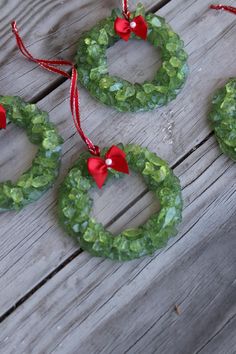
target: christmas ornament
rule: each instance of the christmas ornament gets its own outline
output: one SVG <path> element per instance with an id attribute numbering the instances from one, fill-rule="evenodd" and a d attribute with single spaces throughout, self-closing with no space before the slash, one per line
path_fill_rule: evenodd
<path id="1" fill-rule="evenodd" d="M 62 225 L 65 229 L 80 245 L 82 249 L 86 250 L 95 256 L 99 256 L 109 258 L 115 260 L 129 260 L 143 256 L 152 254 L 158 249 L 166 245 L 168 238 L 176 234 L 176 227 L 181 222 L 182 206 L 181 190 L 178 178 L 174 174 L 165 161 L 160 159 L 156 154 L 151 152 L 147 149 L 137 145 L 130 145 L 124 146 L 120 145 L 119 148 L 125 153 L 127 161 L 131 170 L 142 175 L 149 190 L 153 191 L 161 204 L 161 208 L 159 212 L 151 216 L 147 222 L 138 228 L 124 230 L 121 234 L 114 236 L 104 228 L 101 224 L 96 222 L 90 215 L 92 207 L 92 200 L 88 192 L 94 186 L 94 182 L 87 168 L 86 161 L 89 157 L 88 153 L 82 154 L 76 164 L 70 171 L 63 184 L 60 190 L 59 203 L 59 218 Z M 108 170 L 108 178 L 118 178 L 124 175 L 112 170 Z M 107 149 L 104 149 L 104 154 Z"/>
<path id="2" fill-rule="evenodd" d="M 236 162 L 236 79 L 231 79 L 225 86 L 217 91 L 213 98 L 212 105 L 212 109 L 210 115 L 210 120 L 212 124 L 216 137 L 222 151 L 232 159 Z"/>
<path id="3" fill-rule="evenodd" d="M 212 105 L 210 116 L 210 120 L 215 133 L 216 138 L 218 142 L 223 153 L 229 156 L 232 160 L 236 161 L 236 79 L 230 79 L 227 84 L 216 92 L 213 98 Z M 236 14 L 236 8 L 231 6 L 221 5 L 211 5 L 210 9 L 223 10 Z"/>
<path id="4" fill-rule="evenodd" d="M 127 1 L 124 1 L 123 12 L 123 19 L 121 11 L 117 10 L 112 10 L 112 15 L 99 23 L 89 31 L 83 34 L 79 40 L 76 58 L 76 60 L 80 82 L 87 88 L 91 95 L 106 105 L 111 106 L 120 111 L 127 112 L 148 111 L 161 106 L 165 105 L 176 97 L 183 85 L 186 79 L 188 71 L 187 64 L 187 55 L 183 48 L 184 44 L 179 35 L 175 33 L 165 21 L 165 19 L 152 13 L 145 15 L 145 11 L 142 5 L 139 5 L 134 13 L 129 13 Z M 151 82 L 147 81 L 142 84 L 132 83 L 118 77 L 109 75 L 106 54 L 106 50 L 117 42 L 121 38 L 127 41 L 130 38 L 145 39 L 155 47 L 160 49 L 163 62 L 160 68 Z"/>
<path id="5" fill-rule="evenodd" d="M 78 133 L 87 146 L 88 151 L 80 155 L 79 159 L 68 175 L 60 188 L 59 205 L 59 218 L 62 225 L 65 229 L 80 245 L 84 249 L 95 255 L 120 260 L 128 260 L 150 254 L 165 245 L 168 239 L 176 233 L 176 227 L 181 222 L 182 206 L 181 190 L 178 178 L 174 174 L 166 162 L 150 151 L 137 145 L 113 146 L 100 152 L 100 148 L 94 144 L 85 134 L 81 126 L 79 103 L 79 94 L 77 84 L 77 71 L 72 63 L 67 61 L 34 59 L 25 47 L 19 35 L 15 22 L 12 26 L 19 48 L 25 57 L 37 63 L 46 69 L 60 74 L 71 79 L 70 98 L 70 108 Z M 90 217 L 90 213 L 92 206 L 92 200 L 87 192 L 96 184 L 100 189 L 108 178 L 118 178 L 129 173 L 129 168 L 142 175 L 150 191 L 153 191 L 160 202 L 161 206 L 160 212 L 154 215 L 143 225 L 136 229 L 127 229 L 117 236 L 112 235 L 100 224 Z M 62 65 L 70 66 L 72 70 L 71 75 L 61 69 Z"/>
<path id="6" fill-rule="evenodd" d="M 19 127 L 25 129 L 31 142 L 39 146 L 37 154 L 33 161 L 30 169 L 23 173 L 15 184 L 9 181 L 0 183 L 0 212 L 11 210 L 18 210 L 30 203 L 39 199 L 53 184 L 58 174 L 60 161 L 62 140 L 56 131 L 54 127 L 48 120 L 48 114 L 39 110 L 35 104 L 26 103 L 18 97 L 0 96 L 0 119 L 2 128 L 6 128 L 6 122 L 5 118 Z"/>

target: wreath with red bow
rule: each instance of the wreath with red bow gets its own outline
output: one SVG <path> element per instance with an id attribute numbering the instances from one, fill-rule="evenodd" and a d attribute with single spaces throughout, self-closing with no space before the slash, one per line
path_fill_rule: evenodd
<path id="1" fill-rule="evenodd" d="M 150 151 L 137 145 L 129 145 L 125 146 L 119 145 L 108 150 L 104 149 L 101 154 L 105 158 L 97 157 L 89 157 L 89 153 L 82 153 L 75 166 L 71 169 L 62 186 L 59 198 L 59 218 L 61 223 L 65 229 L 80 245 L 85 250 L 89 251 L 92 255 L 121 260 L 129 260 L 143 256 L 152 254 L 155 250 L 164 246 L 169 238 L 176 234 L 176 227 L 181 222 L 182 206 L 181 190 L 178 178 L 174 174 L 166 162 Z M 130 229 L 124 230 L 121 234 L 114 236 L 110 233 L 100 224 L 90 217 L 90 213 L 92 208 L 92 200 L 88 193 L 95 183 L 99 184 L 103 182 L 108 178 L 120 178 L 124 174 L 118 172 L 123 172 L 128 173 L 128 164 L 132 171 L 141 174 L 150 191 L 154 192 L 160 203 L 161 207 L 160 211 L 152 216 L 146 223 L 136 229 Z M 91 174 L 91 170 L 88 170 L 88 164 L 92 169 L 95 168 L 95 174 Z"/>
<path id="2" fill-rule="evenodd" d="M 76 60 L 80 81 L 89 91 L 93 96 L 103 103 L 125 112 L 148 111 L 166 104 L 177 96 L 185 81 L 188 73 L 187 60 L 187 55 L 183 48 L 184 44 L 179 35 L 175 33 L 165 21 L 165 19 L 152 13 L 146 14 L 142 5 L 139 5 L 135 13 L 130 13 L 123 18 L 121 10 L 113 10 L 112 15 L 99 23 L 89 31 L 83 34 L 80 39 L 78 45 Z M 155 47 L 160 49 L 163 63 L 151 82 L 146 81 L 142 84 L 135 83 L 131 83 L 121 78 L 109 75 L 106 54 L 106 50 L 111 46 L 117 42 L 121 38 L 127 41 L 129 38 L 136 39 L 145 39 Z"/>

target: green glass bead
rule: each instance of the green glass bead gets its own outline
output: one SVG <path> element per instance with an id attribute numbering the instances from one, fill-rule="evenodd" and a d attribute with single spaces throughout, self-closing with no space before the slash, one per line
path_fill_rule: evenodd
<path id="1" fill-rule="evenodd" d="M 133 14 L 133 17 L 139 16 L 140 15 L 144 17 L 145 15 L 145 9 L 143 5 L 144 4 L 138 3 L 135 11 L 135 14 Z"/>
<path id="2" fill-rule="evenodd" d="M 109 41 L 109 38 L 107 33 L 105 29 L 103 28 L 102 28 L 99 33 L 100 33 L 98 39 L 98 43 L 101 45 L 108 45 Z"/>
<path id="3" fill-rule="evenodd" d="M 9 195 L 12 199 L 14 202 L 14 203 L 19 205 L 23 200 L 24 197 L 23 194 L 22 190 L 19 188 L 12 188 L 9 193 Z"/>
<path id="4" fill-rule="evenodd" d="M 153 27 L 159 28 L 163 25 L 162 24 L 159 18 L 156 16 L 157 17 L 153 17 L 150 22 Z"/>
<path id="5" fill-rule="evenodd" d="M 125 101 L 126 99 L 135 95 L 135 88 L 131 86 L 128 87 L 122 90 L 119 90 L 115 97 L 119 101 Z"/>
<path id="6" fill-rule="evenodd" d="M 140 237 L 142 237 L 142 230 L 138 229 L 128 229 L 124 231 L 123 230 L 122 235 L 129 239 L 136 239 Z"/>

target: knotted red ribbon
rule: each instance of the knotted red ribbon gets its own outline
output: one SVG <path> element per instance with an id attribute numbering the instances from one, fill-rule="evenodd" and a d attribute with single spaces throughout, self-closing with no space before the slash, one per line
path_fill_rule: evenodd
<path id="1" fill-rule="evenodd" d="M 130 14 L 128 4 L 128 0 L 122 0 L 123 8 L 123 14 L 126 19 L 129 19 L 130 18 Z"/>
<path id="2" fill-rule="evenodd" d="M 38 64 L 45 69 L 50 71 L 61 75 L 71 80 L 70 93 L 70 106 L 73 119 L 78 132 L 83 140 L 86 144 L 90 152 L 95 155 L 99 155 L 99 148 L 93 144 L 91 140 L 86 136 L 81 128 L 79 106 L 79 94 L 77 84 L 77 78 L 78 76 L 77 71 L 73 63 L 69 61 L 63 60 L 46 60 L 42 59 L 34 58 L 31 54 L 26 48 L 18 32 L 17 26 L 15 20 L 12 24 L 12 30 L 17 42 L 19 48 L 22 54 L 28 59 Z M 57 66 L 67 66 L 73 69 L 71 74 L 61 69 Z"/>
<path id="3" fill-rule="evenodd" d="M 115 31 L 123 40 L 128 41 L 132 32 L 137 36 L 145 40 L 147 39 L 147 33 L 148 27 L 146 22 L 142 16 L 141 15 L 132 19 L 132 21 L 126 18 L 119 18 L 121 17 L 116 18 L 115 22 L 114 23 L 114 29 Z"/>
<path id="4" fill-rule="evenodd" d="M 0 129 L 6 129 L 6 112 L 5 108 L 1 105 L 0 106 Z"/>
<path id="5" fill-rule="evenodd" d="M 236 8 L 234 7 L 220 4 L 216 5 L 212 4 L 214 5 L 210 5 L 210 9 L 221 10 L 223 10 L 236 14 Z"/>
<path id="6" fill-rule="evenodd" d="M 63 60 L 47 60 L 34 58 L 26 48 L 19 34 L 15 20 L 12 24 L 12 30 L 17 42 L 19 48 L 22 54 L 28 59 L 38 64 L 45 69 L 61 75 L 71 80 L 70 91 L 70 107 L 73 119 L 78 132 L 88 148 L 91 154 L 97 156 L 96 158 L 88 158 L 88 168 L 89 172 L 93 177 L 99 188 L 101 188 L 107 177 L 108 173 L 108 168 L 111 168 L 119 172 L 128 173 L 128 166 L 125 157 L 125 153 L 117 147 L 113 146 L 107 153 L 104 161 L 100 156 L 100 148 L 92 143 L 92 142 L 84 133 L 81 126 L 81 122 L 79 104 L 79 93 L 77 84 L 78 78 L 77 70 L 72 62 Z M 59 68 L 61 66 L 67 66 L 73 69 L 71 74 Z M 103 162 L 103 168 L 101 163 L 101 162 Z M 107 163 L 108 161 L 109 167 L 108 167 Z"/>
<path id="7" fill-rule="evenodd" d="M 98 157 L 94 157 L 88 158 L 87 163 L 88 170 L 91 175 L 96 182 L 98 188 L 101 188 L 104 183 L 106 179 L 108 174 L 108 170 L 111 168 L 119 172 L 126 173 L 124 174 L 129 174 L 129 170 L 124 151 L 120 149 L 116 146 L 112 146 L 106 153 L 104 158 Z"/>

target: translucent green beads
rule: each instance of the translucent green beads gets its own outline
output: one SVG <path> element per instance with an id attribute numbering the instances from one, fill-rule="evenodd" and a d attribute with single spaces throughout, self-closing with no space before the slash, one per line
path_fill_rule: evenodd
<path id="1" fill-rule="evenodd" d="M 224 87 L 217 91 L 213 98 L 212 106 L 212 110 L 210 114 L 210 120 L 212 124 L 217 140 L 223 153 L 229 156 L 232 160 L 236 161 L 236 79 L 231 79 Z"/>
<path id="2" fill-rule="evenodd" d="M 165 105 L 176 97 L 183 85 L 186 79 L 188 71 L 187 63 L 187 55 L 183 48 L 184 44 L 179 35 L 175 33 L 165 21 L 165 19 L 150 13 L 146 15 L 143 6 L 139 5 L 135 13 L 131 14 L 131 19 L 135 16 L 142 15 L 145 19 L 148 25 L 148 35 L 147 40 L 156 48 L 160 48 L 162 60 L 162 65 L 151 82 L 144 82 L 143 84 L 131 83 L 118 77 L 110 76 L 107 63 L 106 50 L 121 38 L 114 32 L 114 22 L 117 17 L 122 17 L 120 10 L 113 10 L 112 15 L 99 23 L 89 31 L 83 34 L 79 40 L 76 59 L 80 81 L 96 99 L 107 105 L 115 108 L 119 111 L 127 112 L 148 111 L 161 106 Z M 139 39 L 133 33 L 131 38 Z"/>
<path id="3" fill-rule="evenodd" d="M 7 113 L 7 120 L 26 130 L 27 135 L 32 143 L 38 145 L 39 149 L 30 169 L 21 175 L 20 179 L 15 183 L 8 181 L 0 184 L 0 212 L 11 210 L 18 210 L 30 203 L 39 199 L 44 192 L 51 186 L 57 177 L 59 169 L 61 152 L 61 145 L 63 141 L 56 131 L 53 125 L 48 120 L 48 114 L 39 110 L 35 104 L 30 104 L 23 102 L 19 97 L 0 96 L 0 103 L 5 109 Z"/>
<path id="4" fill-rule="evenodd" d="M 131 170 L 142 175 L 150 191 L 154 192 L 161 205 L 160 211 L 152 216 L 146 223 L 135 229 L 128 229 L 116 236 L 114 236 L 92 218 L 90 216 L 93 202 L 88 193 L 88 192 L 95 184 L 87 169 L 87 164 L 88 152 L 81 155 L 75 166 L 71 169 L 62 186 L 59 198 L 59 219 L 68 234 L 72 236 L 80 245 L 85 250 L 95 256 L 99 256 L 122 261 L 129 260 L 143 256 L 150 255 L 156 250 L 166 245 L 168 239 L 177 233 L 176 228 L 180 222 L 182 217 L 182 205 L 181 190 L 178 178 L 174 174 L 166 162 L 161 159 L 154 153 L 137 145 L 118 146 L 125 151 L 128 164 Z M 123 175 L 110 169 L 108 179 L 122 177 Z M 104 155 L 107 149 L 101 153 Z"/>

